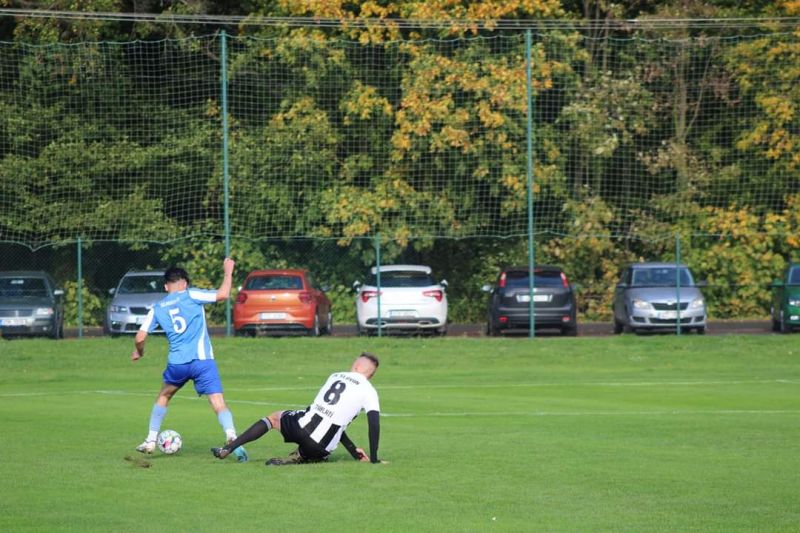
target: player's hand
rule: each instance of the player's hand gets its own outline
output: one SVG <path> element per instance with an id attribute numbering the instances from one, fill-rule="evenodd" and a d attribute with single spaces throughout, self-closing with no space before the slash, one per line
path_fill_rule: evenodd
<path id="1" fill-rule="evenodd" d="M 356 451 L 359 455 L 359 461 L 364 462 L 368 462 L 370 461 L 369 457 L 366 453 L 362 448 L 356 448 Z"/>
<path id="2" fill-rule="evenodd" d="M 132 354 L 131 355 L 131 360 L 135 362 L 136 361 L 140 359 L 141 359 L 142 355 L 140 354 L 138 350 L 133 350 Z"/>
<path id="3" fill-rule="evenodd" d="M 235 265 L 235 264 L 234 260 L 228 257 L 226 257 L 223 262 L 223 271 L 225 275 L 231 275 L 233 272 Z"/>

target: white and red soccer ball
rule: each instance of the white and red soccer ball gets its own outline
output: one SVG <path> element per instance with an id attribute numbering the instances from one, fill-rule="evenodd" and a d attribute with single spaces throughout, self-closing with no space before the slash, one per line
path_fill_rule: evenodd
<path id="1" fill-rule="evenodd" d="M 157 446 L 159 450 L 165 454 L 169 455 L 177 453 L 181 449 L 182 443 L 182 439 L 179 433 L 173 430 L 165 430 L 160 432 L 157 438 Z"/>

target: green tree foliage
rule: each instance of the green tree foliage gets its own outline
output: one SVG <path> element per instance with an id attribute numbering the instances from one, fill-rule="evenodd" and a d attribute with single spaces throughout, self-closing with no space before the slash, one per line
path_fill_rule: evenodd
<path id="1" fill-rule="evenodd" d="M 220 28 L 228 31 L 228 102 L 231 226 L 240 270 L 265 266 L 309 266 L 334 287 L 337 302 L 350 300 L 349 287 L 375 260 L 373 237 L 380 233 L 384 261 L 428 262 L 450 278 L 453 316 L 466 320 L 481 319 L 479 288 L 504 265 L 528 261 L 523 234 L 527 215 L 527 93 L 523 34 L 497 30 L 497 20 L 589 19 L 594 25 L 535 32 L 533 50 L 534 192 L 538 261 L 562 264 L 581 289 L 581 311 L 590 317 L 604 316 L 619 268 L 629 261 L 671 258 L 675 233 L 688 243 L 684 260 L 710 282 L 709 296 L 718 315 L 758 314 L 768 303 L 761 286 L 798 250 L 794 239 L 800 155 L 798 36 L 772 32 L 726 39 L 696 26 L 678 24 L 660 35 L 646 28 L 624 31 L 615 22 L 632 19 L 796 14 L 797 2 L 673 0 L 649 3 L 551 0 L 411 0 L 348 2 L 341 0 L 207 1 L 53 0 L 49 9 L 323 18 L 341 21 L 337 27 L 248 26 L 232 27 L 24 18 L 0 26 L 7 41 L 0 49 L 0 198 L 15 198 L 0 213 L 0 239 L 60 243 L 80 238 L 177 243 L 162 259 L 189 265 L 198 280 L 213 284 L 224 243 L 220 70 Z M 397 23 L 401 19 L 433 19 L 444 24 L 413 29 Z M 299 236 L 317 238 L 310 243 L 287 240 Z"/>

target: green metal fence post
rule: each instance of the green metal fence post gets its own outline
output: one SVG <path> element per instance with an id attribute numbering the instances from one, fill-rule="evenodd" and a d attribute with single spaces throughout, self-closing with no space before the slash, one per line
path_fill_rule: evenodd
<path id="1" fill-rule="evenodd" d="M 527 103 L 527 200 L 528 222 L 528 250 L 529 278 L 529 338 L 535 337 L 535 309 L 534 294 L 535 290 L 534 269 L 534 252 L 533 215 L 533 143 L 532 106 L 533 102 L 532 85 L 532 37 L 531 30 L 527 29 L 525 37 L 526 55 L 526 81 Z"/>
<path id="2" fill-rule="evenodd" d="M 224 215 L 224 222 L 225 256 L 230 257 L 231 253 L 230 230 L 229 203 L 229 165 L 228 112 L 227 47 L 227 42 L 226 33 L 223 29 L 220 34 L 220 72 L 222 119 L 222 147 L 223 169 L 224 207 L 223 211 Z M 229 297 L 226 301 L 226 335 L 231 336 L 231 302 Z"/>
<path id="3" fill-rule="evenodd" d="M 377 312 L 378 336 L 382 337 L 382 324 L 381 301 L 381 270 L 380 272 L 381 264 L 381 252 L 380 233 L 378 232 L 375 238 L 376 262 L 377 307 Z"/>
<path id="4" fill-rule="evenodd" d="M 680 235 L 676 233 L 675 237 L 676 263 L 676 332 L 679 337 L 681 334 L 681 304 L 680 291 L 681 287 L 680 276 L 681 252 L 681 248 Z"/>
<path id="5" fill-rule="evenodd" d="M 77 301 L 78 337 L 83 338 L 83 309 L 82 286 L 82 279 L 83 275 L 82 270 L 82 241 L 80 237 L 78 237 L 77 242 Z"/>

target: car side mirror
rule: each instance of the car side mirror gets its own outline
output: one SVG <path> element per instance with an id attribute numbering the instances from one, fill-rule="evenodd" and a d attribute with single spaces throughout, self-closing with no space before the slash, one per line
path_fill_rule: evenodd
<path id="1" fill-rule="evenodd" d="M 618 283 L 616 287 L 619 289 L 624 289 L 628 287 L 628 284 L 623 282 L 619 283 Z"/>
<path id="2" fill-rule="evenodd" d="M 778 288 L 783 286 L 784 284 L 782 280 L 774 280 L 771 285 L 774 288 Z"/>
<path id="3" fill-rule="evenodd" d="M 116 291 L 116 288 L 110 288 L 108 291 L 109 295 L 114 295 Z"/>
<path id="4" fill-rule="evenodd" d="M 444 279 L 439 282 L 439 283 L 441 286 L 446 287 L 448 286 L 448 283 L 446 279 Z"/>
<path id="5" fill-rule="evenodd" d="M 702 288 L 706 288 L 708 286 L 708 282 L 706 280 L 702 280 L 696 283 L 696 287 Z"/>
<path id="6" fill-rule="evenodd" d="M 357 292 L 359 289 L 361 285 L 361 282 L 357 281 L 355 281 L 352 285 L 352 289 Z"/>
<path id="7" fill-rule="evenodd" d="M 488 284 L 486 284 L 482 286 L 481 289 L 483 292 L 489 293 L 493 292 L 493 286 Z"/>
<path id="8" fill-rule="evenodd" d="M 64 295 L 64 291 L 61 289 L 57 289 L 53 291 L 54 296 L 58 296 L 59 297 Z"/>

